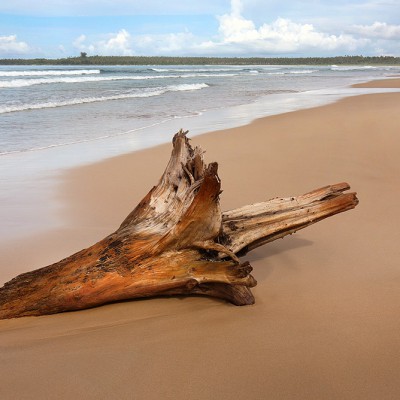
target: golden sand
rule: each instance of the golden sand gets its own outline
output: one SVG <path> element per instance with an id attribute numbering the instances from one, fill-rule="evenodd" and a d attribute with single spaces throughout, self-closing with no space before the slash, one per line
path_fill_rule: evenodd
<path id="1" fill-rule="evenodd" d="M 223 189 L 222 208 L 227 209 L 279 196 L 297 195 L 326 184 L 347 181 L 357 193 L 361 203 L 356 209 L 329 219 L 287 238 L 271 243 L 249 255 L 259 285 L 253 290 L 256 300 L 255 306 L 238 307 L 213 299 L 193 297 L 142 300 L 113 304 L 90 310 L 49 316 L 0 321 L 0 399 L 205 399 L 298 399 L 383 400 L 400 398 L 400 224 L 398 200 L 400 196 L 400 93 L 386 93 L 347 98 L 331 105 L 264 118 L 245 126 L 195 137 L 192 142 L 206 149 L 206 161 L 218 160 Z M 42 266 L 89 245 L 114 230 L 159 178 L 169 157 L 170 145 L 162 146 L 69 171 L 59 195 L 65 205 L 64 213 L 69 222 L 68 228 L 25 240 L 21 251 L 21 243 L 10 243 L 2 252 L 7 264 L 4 275 Z M 400 80 L 388 80 L 392 85 L 399 84 Z"/>

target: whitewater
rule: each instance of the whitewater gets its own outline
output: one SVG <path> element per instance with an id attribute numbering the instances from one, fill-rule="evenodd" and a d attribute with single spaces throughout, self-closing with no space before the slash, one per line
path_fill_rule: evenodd
<path id="1" fill-rule="evenodd" d="M 0 157 L 5 155 L 40 150 L 127 134 L 126 138 L 127 144 L 140 142 L 143 147 L 152 133 L 143 134 L 147 127 L 159 126 L 170 120 L 188 119 L 186 128 L 200 124 L 198 117 L 202 115 L 229 115 L 223 119 L 247 120 L 262 115 L 262 109 L 268 114 L 288 111 L 333 100 L 332 93 L 340 97 L 340 89 L 361 81 L 385 77 L 400 72 L 397 67 L 347 66 L 259 66 L 255 65 L 243 66 L 184 66 L 0 66 Z M 232 107 L 243 107 L 232 115 Z M 321 91 L 328 89 L 331 93 L 323 95 Z"/>

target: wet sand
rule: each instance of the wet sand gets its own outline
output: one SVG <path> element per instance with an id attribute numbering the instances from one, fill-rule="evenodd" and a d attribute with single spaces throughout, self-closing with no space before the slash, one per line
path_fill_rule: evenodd
<path id="1" fill-rule="evenodd" d="M 400 93 L 384 93 L 347 98 L 331 105 L 259 119 L 247 126 L 211 133 L 193 138 L 192 143 L 206 149 L 206 161 L 219 161 L 223 191 L 221 197 L 222 209 L 228 209 L 278 196 L 296 195 L 324 185 L 347 181 L 358 194 L 360 203 L 356 209 L 333 217 L 281 240 L 269 244 L 248 254 L 258 286 L 252 290 L 256 299 L 255 306 L 237 307 L 211 298 L 160 298 L 120 303 L 83 311 L 42 317 L 0 321 L 0 398 L 9 399 L 147 399 L 400 399 L 400 290 L 399 210 Z M 59 195 L 66 229 L 7 244 L 1 251 L 5 266 L 1 271 L 2 282 L 21 272 L 46 265 L 91 244 L 113 231 L 160 177 L 170 154 L 170 144 L 68 171 L 61 182 Z M 400 80 L 388 80 L 393 86 L 399 84 Z"/>

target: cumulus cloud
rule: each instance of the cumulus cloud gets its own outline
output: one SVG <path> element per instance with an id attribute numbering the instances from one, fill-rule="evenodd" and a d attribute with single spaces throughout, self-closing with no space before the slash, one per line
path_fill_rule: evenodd
<path id="1" fill-rule="evenodd" d="M 115 54 L 128 55 L 132 55 L 133 51 L 132 50 L 130 41 L 131 37 L 129 33 L 124 29 L 120 30 L 115 36 L 113 36 L 107 40 L 99 43 L 100 48 L 102 48 L 104 53 L 102 54 Z"/>
<path id="2" fill-rule="evenodd" d="M 161 35 L 145 35 L 134 38 L 135 48 L 141 54 L 189 54 L 212 55 L 256 55 L 298 53 L 308 51 L 318 51 L 322 52 L 343 50 L 350 51 L 354 50 L 362 43 L 348 34 L 330 35 L 317 31 L 312 24 L 300 24 L 284 18 L 279 18 L 269 24 L 265 23 L 257 27 L 253 21 L 242 16 L 243 4 L 240 0 L 231 0 L 231 12 L 218 17 L 219 24 L 218 35 L 210 40 L 201 40 L 189 32 Z"/>
<path id="3" fill-rule="evenodd" d="M 117 33 L 106 35 L 106 38 L 96 41 L 92 43 L 88 43 L 88 38 L 83 34 L 78 37 L 73 43 L 74 47 L 81 51 L 89 52 L 89 54 L 110 55 L 116 55 L 127 56 L 135 54 L 132 48 L 132 39 L 130 34 L 124 28 Z"/>
<path id="4" fill-rule="evenodd" d="M 86 35 L 82 34 L 73 42 L 73 46 L 80 51 L 84 51 L 91 55 L 97 54 L 102 55 L 118 55 L 127 56 L 135 54 L 144 55 L 161 55 L 180 54 L 183 52 L 191 52 L 195 47 L 196 37 L 188 31 L 176 33 L 160 34 L 147 34 L 132 36 L 127 30 L 123 29 L 116 33 L 107 35 L 106 39 L 91 41 Z"/>
<path id="5" fill-rule="evenodd" d="M 77 37 L 73 43 L 74 47 L 75 47 L 80 50 L 87 50 L 88 46 L 85 42 L 86 40 L 86 35 L 82 34 L 78 38 Z"/>
<path id="6" fill-rule="evenodd" d="M 242 5 L 241 0 L 232 0 L 231 5 L 231 13 L 223 15 L 219 17 L 219 28 L 220 38 L 216 41 L 209 41 L 201 46 L 211 48 L 214 46 L 221 48 L 230 45 L 237 50 L 241 48 L 248 51 L 281 53 L 294 52 L 316 49 L 323 50 L 339 50 L 337 49 L 354 50 L 359 42 L 349 34 L 331 35 L 317 31 L 312 24 L 300 24 L 284 18 L 278 18 L 274 21 L 270 23 L 265 23 L 257 28 L 252 20 L 246 19 L 241 15 Z"/>
<path id="7" fill-rule="evenodd" d="M 18 41 L 16 35 L 10 35 L 8 36 L 0 36 L 0 55 L 4 57 L 10 57 L 27 54 L 31 50 L 28 44 L 22 41 Z"/>
<path id="8" fill-rule="evenodd" d="M 400 40 L 400 25 L 390 25 L 386 23 L 376 22 L 371 25 L 354 25 L 350 30 L 350 32 L 355 33 L 361 36 L 371 38 L 379 39 Z"/>
<path id="9" fill-rule="evenodd" d="M 356 25 L 342 32 L 333 30 L 330 34 L 310 23 L 300 23 L 288 18 L 277 18 L 257 25 L 253 20 L 245 17 L 243 4 L 243 0 L 231 0 L 230 11 L 217 17 L 218 23 L 218 32 L 213 36 L 207 38 L 196 36 L 188 30 L 164 34 L 141 34 L 135 35 L 122 28 L 119 32 L 93 39 L 82 35 L 75 40 L 74 47 L 89 54 L 110 55 L 155 55 L 248 56 L 289 55 L 311 54 L 316 55 L 330 55 L 345 54 L 364 50 L 377 52 L 377 49 L 386 49 L 385 53 L 389 53 L 391 47 L 388 43 L 400 38 L 400 26 L 377 22 L 371 25 Z"/>
<path id="10" fill-rule="evenodd" d="M 195 46 L 195 42 L 199 40 L 191 33 L 185 30 L 185 32 L 165 34 L 161 35 L 139 35 L 134 38 L 135 46 L 136 51 L 141 54 L 160 54 L 165 55 L 182 53 L 184 51 L 190 52 Z"/>

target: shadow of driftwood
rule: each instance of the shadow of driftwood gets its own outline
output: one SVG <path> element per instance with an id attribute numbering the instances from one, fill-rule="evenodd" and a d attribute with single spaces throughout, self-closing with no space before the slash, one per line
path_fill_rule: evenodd
<path id="1" fill-rule="evenodd" d="M 243 258 L 251 263 L 258 262 L 263 262 L 263 268 L 255 268 L 254 272 L 258 281 L 262 281 L 269 277 L 269 275 L 273 272 L 274 266 L 268 263 L 268 258 L 282 254 L 301 247 L 311 246 L 313 242 L 309 240 L 296 237 L 291 237 L 281 241 L 269 243 L 262 247 L 253 250 L 250 254 Z"/>

